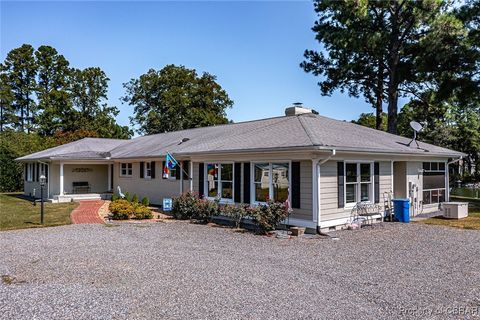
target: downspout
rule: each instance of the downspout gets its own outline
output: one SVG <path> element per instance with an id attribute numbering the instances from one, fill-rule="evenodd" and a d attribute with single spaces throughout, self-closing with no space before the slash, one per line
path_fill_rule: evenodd
<path id="1" fill-rule="evenodd" d="M 449 162 L 447 162 L 446 167 L 446 173 L 445 171 L 446 177 L 446 190 L 448 194 L 447 193 L 446 200 L 449 201 L 450 201 L 450 193 L 449 176 L 449 165 L 452 164 L 453 164 L 463 159 L 463 158 L 461 155 L 460 157 L 456 159 Z"/>
<path id="2" fill-rule="evenodd" d="M 333 157 L 336 155 L 336 149 L 332 149 L 330 155 L 326 158 L 319 162 L 318 161 L 317 170 L 317 176 L 316 174 L 317 182 L 316 181 L 317 189 L 317 204 L 316 202 L 317 209 L 316 207 L 317 213 L 317 233 L 324 236 L 329 236 L 321 231 L 320 225 L 321 217 L 321 194 L 320 190 L 321 166 L 322 165 L 329 161 Z"/>

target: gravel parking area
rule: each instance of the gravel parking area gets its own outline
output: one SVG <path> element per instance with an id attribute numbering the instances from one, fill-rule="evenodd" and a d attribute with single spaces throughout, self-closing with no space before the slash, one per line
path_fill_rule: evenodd
<path id="1" fill-rule="evenodd" d="M 346 319 L 425 318 L 434 319 L 479 317 L 480 311 L 480 232 L 416 224 L 384 224 L 371 229 L 337 232 L 338 239 L 298 239 L 284 240 L 235 232 L 228 229 L 178 222 L 109 226 L 97 225 L 74 225 L 41 229 L 0 232 L 0 275 L 4 275 L 0 287 L 0 318 L 5 319 L 280 319 Z"/>

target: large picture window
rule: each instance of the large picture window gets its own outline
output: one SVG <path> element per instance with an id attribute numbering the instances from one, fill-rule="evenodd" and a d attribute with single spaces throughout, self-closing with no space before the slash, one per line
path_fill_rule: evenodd
<path id="1" fill-rule="evenodd" d="M 276 202 L 285 202 L 289 197 L 288 191 L 290 184 L 289 178 L 290 164 L 288 163 L 254 163 L 253 180 L 254 202 L 266 202 L 269 198 Z"/>
<path id="2" fill-rule="evenodd" d="M 345 165 L 345 194 L 346 204 L 353 204 L 359 202 L 365 202 L 372 201 L 373 190 L 372 171 L 372 163 L 350 163 L 346 162 Z"/>
<path id="3" fill-rule="evenodd" d="M 120 176 L 127 177 L 132 176 L 132 163 L 121 163 L 120 166 Z"/>
<path id="4" fill-rule="evenodd" d="M 446 183 L 445 168 L 445 162 L 423 162 L 423 204 L 436 204 L 445 201 Z"/>
<path id="5" fill-rule="evenodd" d="M 206 163 L 206 184 L 207 196 L 210 198 L 221 198 L 222 200 L 233 201 L 233 163 Z"/>

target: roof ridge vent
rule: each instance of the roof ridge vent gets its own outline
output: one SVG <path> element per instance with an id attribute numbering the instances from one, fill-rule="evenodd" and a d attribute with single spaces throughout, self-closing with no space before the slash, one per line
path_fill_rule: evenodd
<path id="1" fill-rule="evenodd" d="M 317 111 L 310 108 L 305 108 L 301 102 L 296 102 L 292 104 L 292 106 L 286 108 L 285 111 L 285 115 L 288 116 L 296 116 L 304 114 L 318 114 L 318 112 Z"/>

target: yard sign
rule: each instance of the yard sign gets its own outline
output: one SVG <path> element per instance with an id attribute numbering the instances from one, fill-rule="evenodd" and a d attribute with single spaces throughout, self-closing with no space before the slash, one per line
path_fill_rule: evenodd
<path id="1" fill-rule="evenodd" d="M 163 211 L 171 211 L 172 209 L 172 199 L 170 198 L 164 198 L 163 201 Z"/>

